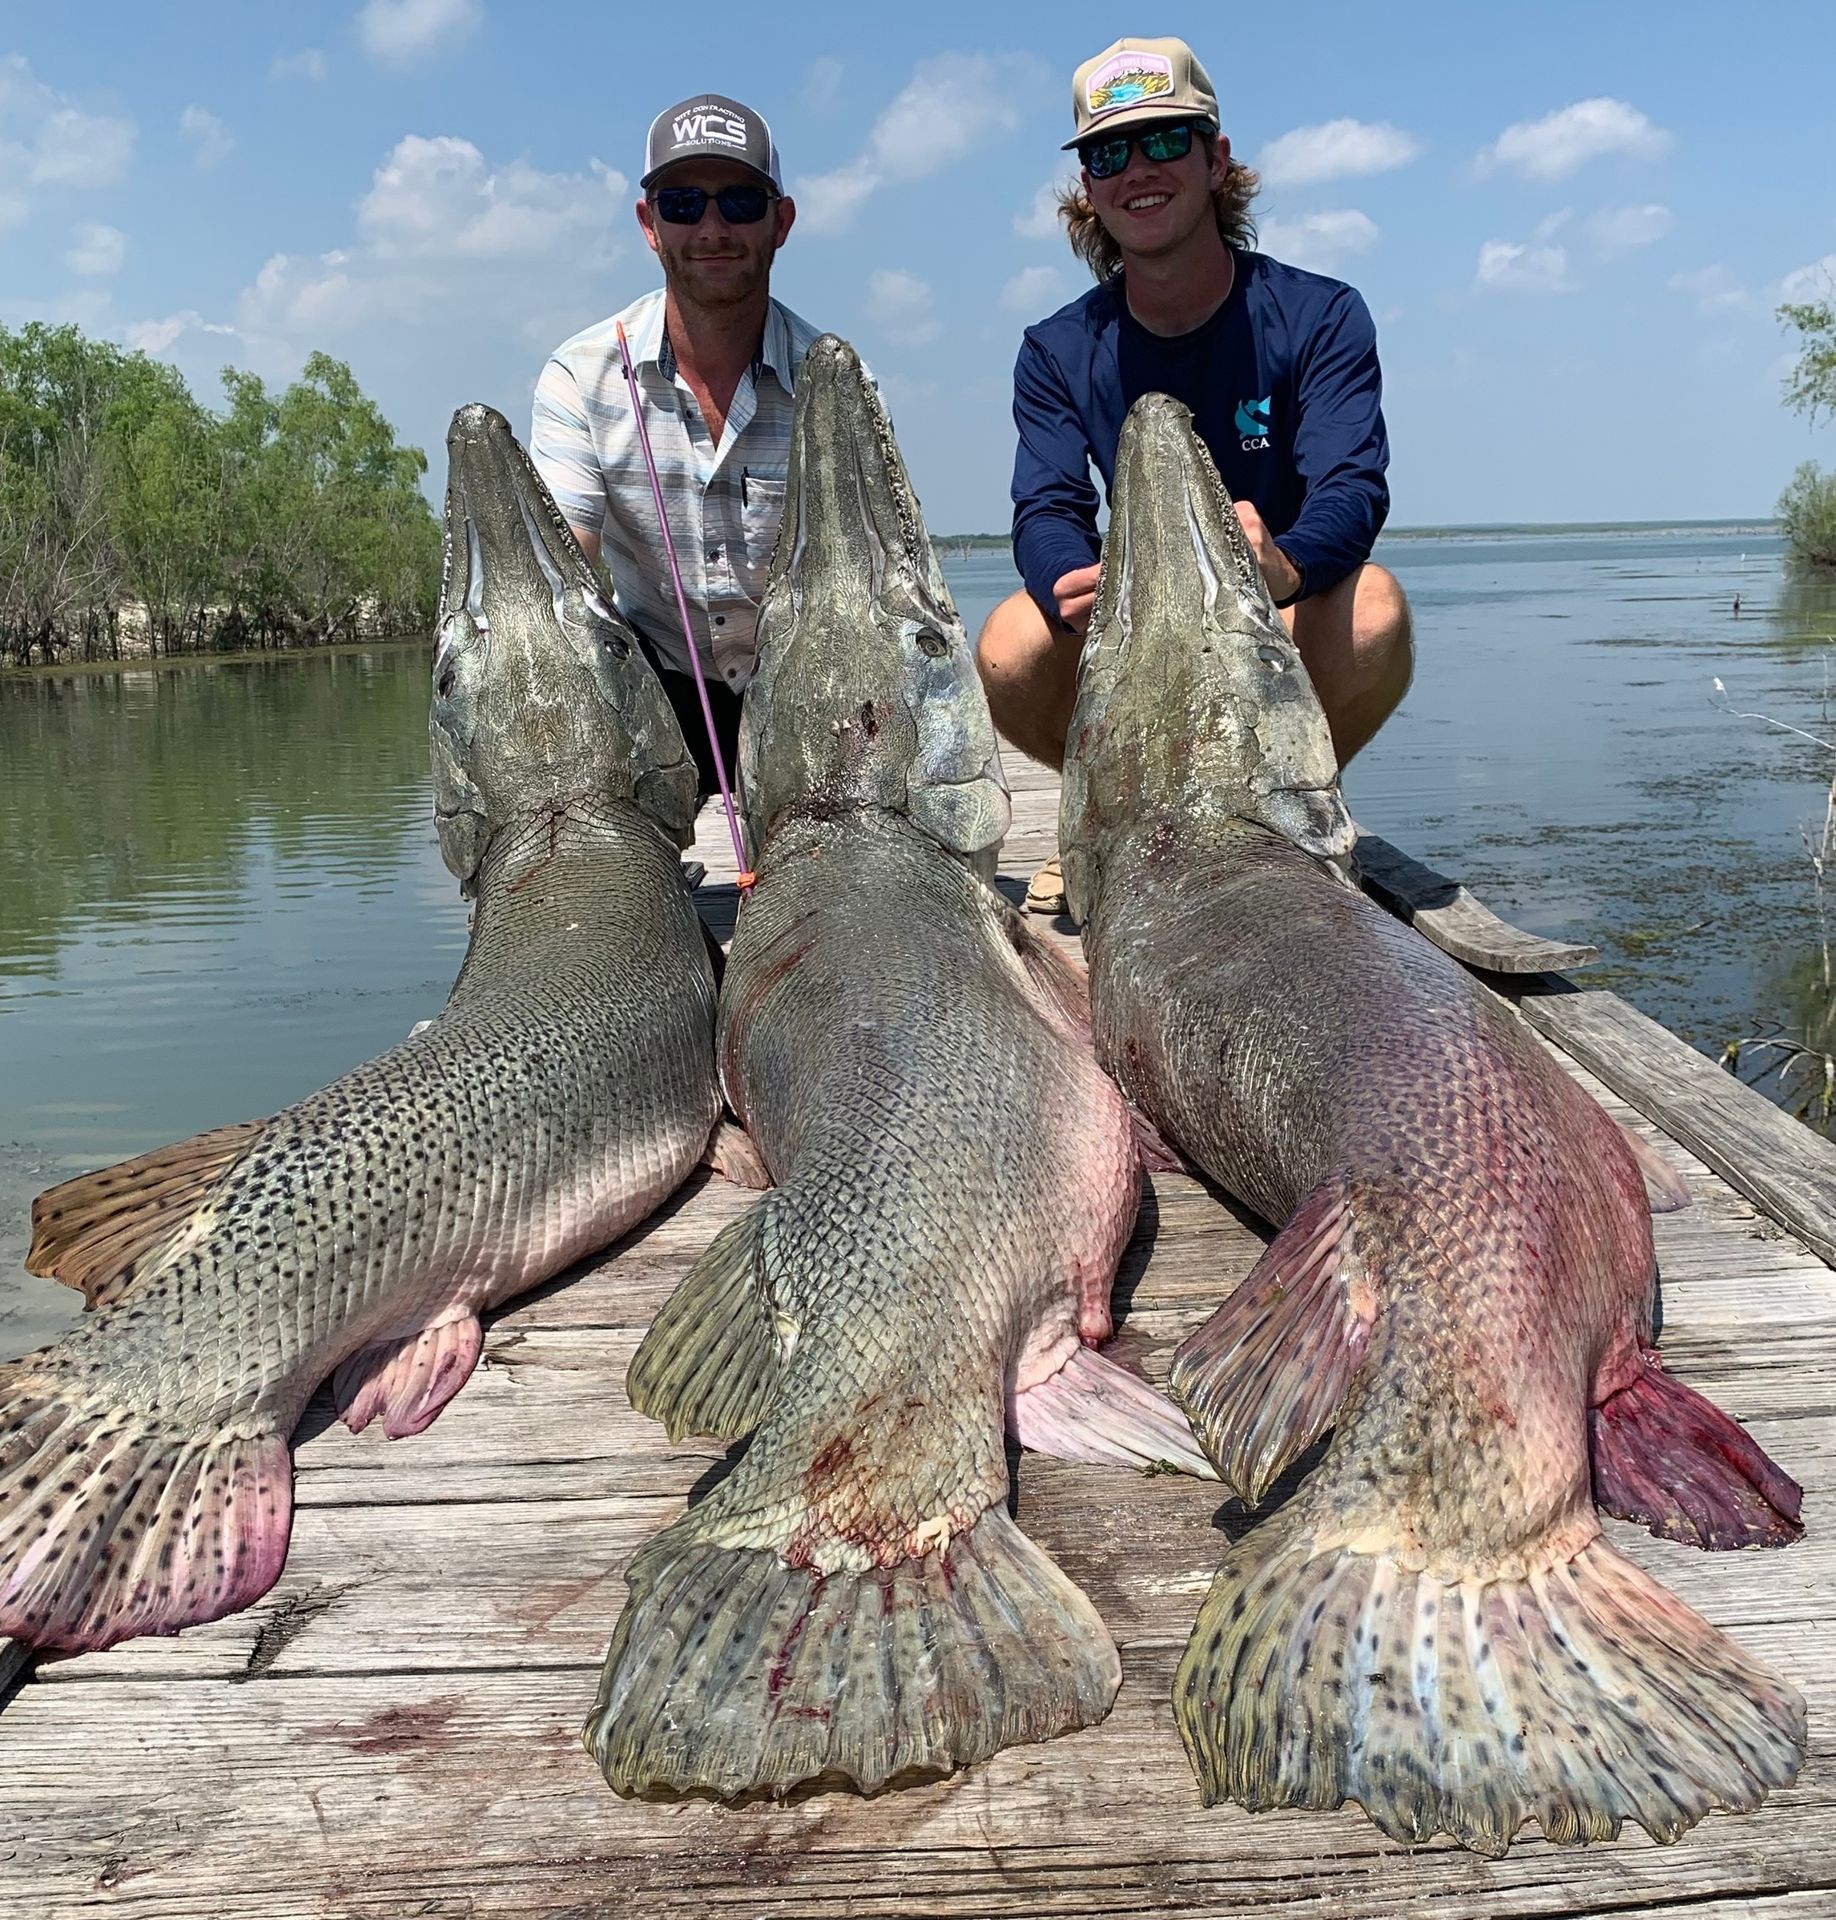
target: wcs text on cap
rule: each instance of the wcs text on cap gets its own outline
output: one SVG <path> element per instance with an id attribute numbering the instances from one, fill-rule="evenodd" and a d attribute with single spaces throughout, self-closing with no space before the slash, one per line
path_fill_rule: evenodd
<path id="1" fill-rule="evenodd" d="M 695 158 L 722 158 L 747 166 L 767 180 L 776 191 L 783 192 L 779 154 L 767 122 L 753 110 L 727 96 L 701 92 L 658 114 L 649 129 L 641 187 L 647 191 L 665 169 L 680 161 Z"/>

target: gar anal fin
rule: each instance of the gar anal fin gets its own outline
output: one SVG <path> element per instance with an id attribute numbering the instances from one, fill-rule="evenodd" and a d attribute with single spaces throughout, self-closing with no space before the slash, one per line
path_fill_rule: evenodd
<path id="1" fill-rule="evenodd" d="M 1590 1410 L 1589 1429 L 1596 1502 L 1608 1512 L 1645 1525 L 1658 1536 L 1716 1549 L 1785 1545 L 1802 1538 L 1802 1489 L 1732 1418 L 1666 1371 L 1656 1350 L 1641 1349 L 1635 1377 Z"/>
<path id="2" fill-rule="evenodd" d="M 1128 1466 L 1140 1471 L 1170 1468 L 1209 1480 L 1218 1477 L 1180 1412 L 1150 1383 L 1092 1349 L 1079 1346 L 1059 1370 L 1009 1398 L 1008 1424 L 1023 1447 L 1067 1461 Z"/>

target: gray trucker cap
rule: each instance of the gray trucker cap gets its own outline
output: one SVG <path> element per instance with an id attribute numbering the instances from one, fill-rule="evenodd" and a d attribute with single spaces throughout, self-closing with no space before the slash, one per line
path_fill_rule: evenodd
<path id="1" fill-rule="evenodd" d="M 752 168 L 782 194 L 783 188 L 778 150 L 766 121 L 753 110 L 725 96 L 701 92 L 657 115 L 648 132 L 645 171 L 639 184 L 647 191 L 663 170 L 680 160 L 704 157 L 729 159 Z"/>

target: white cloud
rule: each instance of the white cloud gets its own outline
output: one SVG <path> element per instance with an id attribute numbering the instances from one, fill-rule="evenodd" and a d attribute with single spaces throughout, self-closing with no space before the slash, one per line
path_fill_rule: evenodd
<path id="1" fill-rule="evenodd" d="M 1036 191 L 1028 208 L 1013 217 L 1013 229 L 1016 234 L 1029 239 L 1047 240 L 1062 237 L 1064 230 L 1059 211 L 1059 194 L 1076 183 L 1076 176 L 1067 174 L 1045 182 Z"/>
<path id="2" fill-rule="evenodd" d="M 368 0 L 357 16 L 357 34 L 367 54 L 388 64 L 405 65 L 454 48 L 478 30 L 485 16 L 481 0 Z"/>
<path id="3" fill-rule="evenodd" d="M 1792 303 L 1816 302 L 1836 297 L 1836 252 L 1788 273 L 1778 282 L 1777 295 L 1781 301 Z"/>
<path id="4" fill-rule="evenodd" d="M 104 277 L 120 271 L 125 255 L 126 237 L 119 229 L 100 223 L 83 223 L 77 227 L 73 244 L 64 257 L 66 266 L 75 274 L 90 277 Z"/>
<path id="5" fill-rule="evenodd" d="M 889 340 L 900 345 L 921 346 L 936 338 L 943 328 L 937 315 L 934 291 L 928 282 L 904 269 L 877 269 L 868 277 L 866 309 L 871 320 Z"/>
<path id="6" fill-rule="evenodd" d="M 1480 286 L 1509 292 L 1554 293 L 1573 291 L 1566 249 L 1560 246 L 1491 240 L 1483 244 L 1478 255 L 1477 279 Z"/>
<path id="7" fill-rule="evenodd" d="M 1668 208 L 1657 203 L 1601 209 L 1585 222 L 1586 237 L 1598 252 L 1611 255 L 1652 244 L 1664 237 L 1674 225 L 1674 217 Z"/>
<path id="8" fill-rule="evenodd" d="M 538 260 L 570 245 L 604 243 L 612 221 L 624 214 L 625 176 L 594 161 L 591 174 L 547 174 L 520 160 L 490 173 L 480 150 L 464 138 L 405 136 L 374 175 L 370 189 L 358 206 L 358 228 L 376 260 Z"/>
<path id="9" fill-rule="evenodd" d="M 23 219 L 30 206 L 24 188 L 44 186 L 73 189 L 95 189 L 117 184 L 128 171 L 137 131 L 132 120 L 84 112 L 65 95 L 36 80 L 22 55 L 0 57 L 0 180 L 7 184 L 0 196 L 0 226 Z"/>
<path id="10" fill-rule="evenodd" d="M 238 330 L 232 325 L 208 322 L 196 309 L 187 309 L 161 319 L 128 323 L 123 329 L 123 337 L 129 347 L 156 357 L 165 353 L 181 336 L 190 331 L 211 335 L 235 337 Z"/>
<path id="11" fill-rule="evenodd" d="M 195 104 L 184 107 L 179 119 L 180 137 L 194 148 L 194 164 L 202 171 L 214 167 L 234 149 L 235 142 L 224 123 L 209 110 Z"/>
<path id="12" fill-rule="evenodd" d="M 1325 210 L 1288 220 L 1274 215 L 1259 222 L 1259 245 L 1264 251 L 1292 265 L 1315 271 L 1330 271 L 1351 257 L 1371 251 L 1381 237 L 1380 229 L 1367 215 L 1356 209 Z"/>
<path id="13" fill-rule="evenodd" d="M 596 161 L 585 174 L 546 173 L 518 160 L 492 171 L 477 147 L 463 138 L 405 136 L 378 168 L 356 210 L 357 236 L 352 244 L 317 255 L 275 253 L 239 297 L 233 329 L 207 325 L 190 312 L 143 324 L 169 345 L 185 330 L 234 331 L 257 348 L 256 357 L 271 367 L 297 364 L 312 347 L 332 345 L 374 326 L 427 327 L 458 311 L 476 315 L 480 323 L 516 315 L 519 330 L 552 346 L 567 327 L 597 316 L 585 291 L 619 255 L 627 189 L 626 177 Z M 537 312 L 528 299 L 532 266 L 566 262 L 547 282 L 548 302 Z"/>
<path id="14" fill-rule="evenodd" d="M 270 67 L 270 77 L 277 79 L 297 78 L 315 82 L 323 81 L 328 73 L 325 55 L 319 50 L 309 48 L 290 55 L 276 57 Z"/>
<path id="15" fill-rule="evenodd" d="M 1062 302 L 1064 279 L 1059 269 L 1049 266 L 1035 265 L 1021 269 L 1006 281 L 998 298 L 998 306 L 1004 311 L 1032 317 L 1041 317 Z"/>
<path id="16" fill-rule="evenodd" d="M 373 323 L 416 327 L 462 311 L 482 320 L 513 313 L 551 347 L 561 336 L 554 314 L 577 315 L 576 326 L 598 315 L 581 309 L 582 291 L 617 257 L 628 186 L 624 176 L 596 161 L 587 174 L 546 173 L 519 160 L 492 171 L 478 148 L 463 138 L 407 136 L 397 143 L 357 206 L 357 242 L 318 256 L 275 254 L 239 298 L 236 323 L 244 335 L 308 348 Z M 528 294 L 537 267 L 544 277 L 545 306 L 533 309 Z"/>
<path id="17" fill-rule="evenodd" d="M 1630 104 L 1610 97 L 1596 97 L 1570 105 L 1538 120 L 1513 124 L 1478 156 L 1477 165 L 1482 174 L 1501 167 L 1533 180 L 1552 180 L 1566 176 L 1591 161 L 1614 153 L 1650 158 L 1667 150 L 1671 137 Z"/>
<path id="18" fill-rule="evenodd" d="M 1667 282 L 1668 290 L 1693 298 L 1700 311 L 1706 314 L 1750 305 L 1750 296 L 1724 265 L 1717 263 L 1700 269 L 1673 274 Z"/>
<path id="19" fill-rule="evenodd" d="M 0 190 L 0 234 L 20 224 L 27 218 L 30 210 L 29 202 L 19 193 Z"/>
<path id="20" fill-rule="evenodd" d="M 1035 62 L 1016 57 L 947 53 L 921 62 L 908 83 L 877 117 L 861 153 L 847 166 L 793 182 L 793 193 L 806 226 L 819 233 L 844 231 L 871 195 L 884 185 L 913 181 L 962 165 L 966 153 L 992 134 L 1012 131 L 1019 123 L 1036 76 Z"/>
<path id="21" fill-rule="evenodd" d="M 1272 186 L 1300 186 L 1394 170 L 1411 162 L 1422 149 L 1417 137 L 1388 123 L 1366 123 L 1348 117 L 1292 130 L 1264 146 L 1254 163 L 1265 184 Z"/>
<path id="22" fill-rule="evenodd" d="M 800 229 L 820 234 L 839 232 L 850 226 L 856 214 L 880 183 L 860 170 L 841 169 L 831 173 L 809 176 L 790 182 L 790 192 L 796 203 Z"/>
<path id="23" fill-rule="evenodd" d="M 622 306 L 656 278 L 648 254 L 634 259 L 629 193 L 624 177 L 594 160 L 576 172 L 545 172 L 522 162 L 495 163 L 463 138 L 414 136 L 401 140 L 382 158 L 340 244 L 326 252 L 276 252 L 243 288 L 230 310 L 201 315 L 195 308 L 138 317 L 127 327 L 111 316 L 106 329 L 177 365 L 199 395 L 213 395 L 222 363 L 230 360 L 277 384 L 296 378 L 309 352 L 320 348 L 349 363 L 406 443 L 422 446 L 439 470 L 441 441 L 455 405 L 477 399 L 501 408 L 523 433 L 535 378 L 548 353 L 566 337 Z"/>
<path id="24" fill-rule="evenodd" d="M 836 56 L 824 55 L 813 61 L 805 76 L 802 92 L 803 103 L 808 110 L 817 113 L 825 113 L 832 109 L 839 98 L 844 74 L 843 63 Z"/>

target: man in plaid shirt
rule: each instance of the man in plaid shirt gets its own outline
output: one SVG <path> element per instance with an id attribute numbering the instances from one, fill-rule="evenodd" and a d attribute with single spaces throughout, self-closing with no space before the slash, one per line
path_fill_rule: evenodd
<path id="1" fill-rule="evenodd" d="M 796 372 L 818 331 L 769 295 L 770 264 L 795 221 L 795 203 L 783 193 L 779 153 L 763 118 L 724 95 L 698 94 L 658 116 L 649 131 L 637 220 L 663 269 L 664 286 L 563 343 L 546 364 L 537 386 L 529 453 L 588 556 L 605 558 L 619 606 L 657 667 L 699 766 L 704 794 L 714 785 L 713 766 L 614 331 L 622 320 L 629 343 L 697 647 L 724 756 L 732 764 L 743 688 L 752 673 L 759 604 L 783 508 Z"/>

